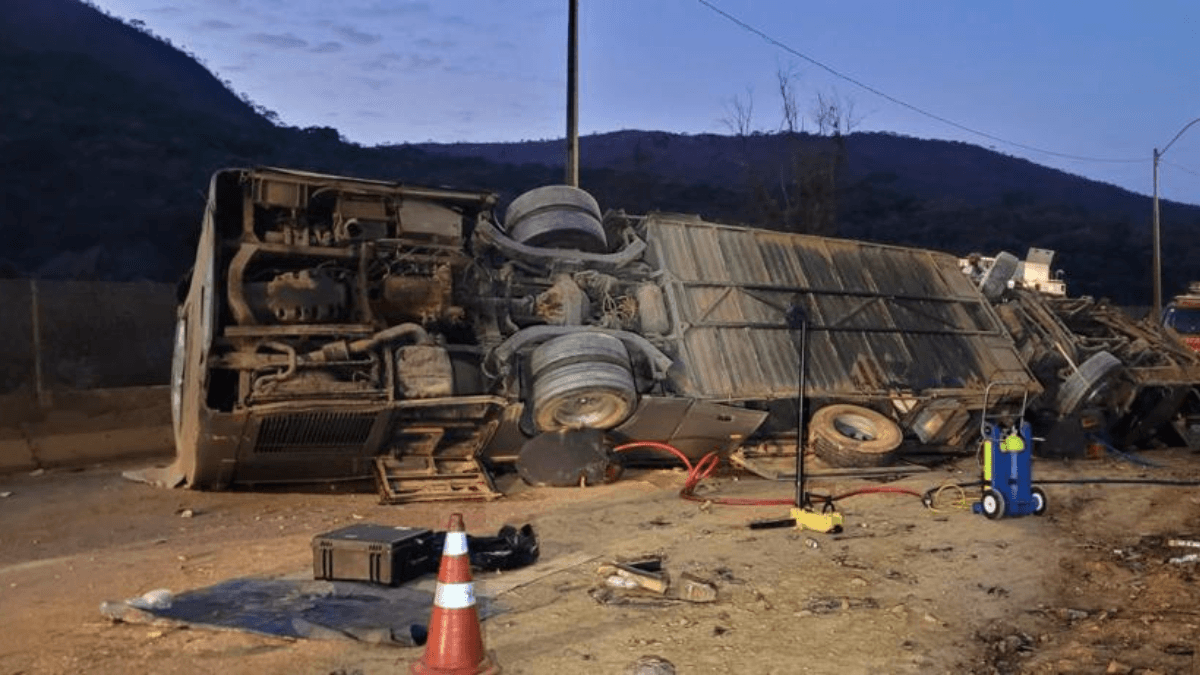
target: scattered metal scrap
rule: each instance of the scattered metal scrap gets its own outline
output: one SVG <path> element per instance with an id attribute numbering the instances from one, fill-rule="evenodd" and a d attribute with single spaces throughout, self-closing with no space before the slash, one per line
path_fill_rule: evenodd
<path id="1" fill-rule="evenodd" d="M 643 560 L 626 562 L 613 562 L 600 565 L 596 572 L 598 576 L 603 577 L 606 587 L 626 590 L 633 589 L 639 589 L 663 596 L 670 586 L 670 577 L 663 568 L 661 557 Z"/>
<path id="2" fill-rule="evenodd" d="M 1033 403 L 1034 422 L 1039 434 L 1048 439 L 1038 447 L 1043 454 L 1080 457 L 1093 442 L 1108 442 L 1120 448 L 1149 442 L 1162 434 L 1171 433 L 1171 441 L 1179 440 L 1172 425 L 1200 379 L 1200 355 L 1167 332 L 1152 316 L 1138 321 L 1108 302 L 1087 297 L 1070 298 L 1057 286 L 1050 293 L 1016 275 L 1003 291 L 994 295 L 994 306 L 1026 364 L 1045 390 Z M 1039 251 L 1048 264 L 1047 251 Z"/>
<path id="3" fill-rule="evenodd" d="M 706 603 L 717 602 L 718 590 L 713 582 L 691 573 L 682 572 L 674 582 L 664 566 L 663 556 L 650 556 L 632 560 L 608 562 L 600 565 L 595 572 L 602 581 L 600 585 L 590 590 L 588 595 L 601 604 L 628 604 L 657 606 L 675 601 L 684 601 L 694 603 Z"/>

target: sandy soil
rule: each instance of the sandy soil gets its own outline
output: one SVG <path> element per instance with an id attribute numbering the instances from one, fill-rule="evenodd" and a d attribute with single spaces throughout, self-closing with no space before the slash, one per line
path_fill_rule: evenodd
<path id="1" fill-rule="evenodd" d="M 784 507 L 735 507 L 684 501 L 676 496 L 684 476 L 678 471 L 630 472 L 616 484 L 591 488 L 531 489 L 503 476 L 509 496 L 493 503 L 379 506 L 373 494 L 295 493 L 206 493 L 160 490 L 121 479 L 122 464 L 0 478 L 0 673 L 305 673 L 342 675 L 405 672 L 422 650 L 341 641 L 287 640 L 226 631 L 172 628 L 113 622 L 101 616 L 98 605 L 164 587 L 179 592 L 242 576 L 281 576 L 310 568 L 312 535 L 356 522 L 442 528 L 450 511 L 462 511 L 471 533 L 492 534 L 504 523 L 532 523 L 542 541 L 542 564 L 578 555 L 587 560 L 498 597 L 510 611 L 483 622 L 486 643 L 506 673 L 619 673 L 644 654 L 672 661 L 679 673 L 1200 673 L 1200 590 L 1195 582 L 1197 563 L 1166 562 L 1190 551 L 1171 547 L 1171 539 L 1200 539 L 1200 490 L 1168 486 L 1046 485 L 1051 504 L 1047 516 L 991 521 L 962 510 L 930 511 L 910 495 L 866 495 L 842 502 L 848 528 L 842 535 L 810 534 L 789 529 L 749 530 L 748 521 L 787 515 Z M 673 577 L 685 571 L 714 581 L 720 596 L 715 604 L 601 604 L 592 597 L 598 563 L 615 557 L 661 552 Z M 1085 476 L 1189 478 L 1200 477 L 1200 457 L 1183 450 L 1148 453 L 1170 469 L 1149 470 L 1107 460 L 1067 464 L 1039 461 L 1034 470 L 1040 481 Z M 765 498 L 789 497 L 790 485 L 730 475 L 704 484 L 712 495 Z M 947 479 L 974 480 L 973 460 L 892 484 L 923 491 Z M 810 486 L 839 493 L 869 483 L 841 479 Z M 485 594 L 489 578 L 482 574 L 476 582 Z"/>

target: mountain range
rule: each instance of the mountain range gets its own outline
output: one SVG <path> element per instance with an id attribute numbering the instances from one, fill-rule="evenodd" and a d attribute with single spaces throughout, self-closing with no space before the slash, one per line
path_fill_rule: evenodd
<path id="1" fill-rule="evenodd" d="M 497 191 L 502 205 L 526 189 L 562 181 L 563 140 L 505 143 L 405 144 L 371 147 L 345 142 L 335 128 L 279 126 L 271 113 L 233 90 L 195 58 L 152 34 L 142 25 L 125 23 L 80 0 L 7 0 L 0 12 L 0 132 L 0 276 L 174 280 L 190 266 L 210 174 L 219 167 L 273 165 L 414 183 Z M 1054 249 L 1071 293 L 1104 296 L 1124 304 L 1148 304 L 1150 292 L 1150 198 L 967 143 L 920 139 L 890 133 L 702 135 L 626 130 L 581 138 L 581 184 L 605 207 L 636 213 L 658 210 L 695 213 L 712 220 L 933 248 L 959 254 L 1008 250 L 1021 257 L 1030 246 Z M 1192 235 L 1200 224 L 1200 206 L 1163 202 L 1164 293 L 1168 295 L 1200 275 L 1200 244 Z"/>

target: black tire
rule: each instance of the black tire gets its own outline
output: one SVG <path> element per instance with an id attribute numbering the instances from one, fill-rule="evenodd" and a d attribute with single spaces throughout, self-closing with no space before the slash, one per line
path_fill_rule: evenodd
<path id="1" fill-rule="evenodd" d="M 634 381 L 628 366 L 601 361 L 580 361 L 561 365 L 544 372 L 533 381 L 532 416 L 536 427 L 544 432 L 565 429 L 608 429 L 616 426 L 629 417 L 636 405 L 637 396 Z"/>
<path id="2" fill-rule="evenodd" d="M 984 514 L 988 519 L 996 520 L 1003 517 L 1006 509 L 1006 504 L 1004 496 L 997 490 L 989 488 L 985 490 L 981 499 L 981 506 Z"/>
<path id="3" fill-rule="evenodd" d="M 1043 515 L 1046 511 L 1048 505 L 1048 501 L 1045 492 L 1036 486 L 1031 489 L 1031 494 L 1035 505 L 1032 513 L 1037 516 Z"/>
<path id="4" fill-rule="evenodd" d="M 602 217 L 597 203 L 591 195 L 578 188 L 562 185 L 553 185 L 531 190 L 521 195 L 510 204 L 506 212 L 505 227 L 510 237 L 516 241 L 533 247 L 568 249 L 596 253 L 606 252 L 608 248 L 607 237 L 601 221 Z"/>
<path id="5" fill-rule="evenodd" d="M 582 331 L 563 335 L 545 342 L 533 351 L 530 360 L 530 373 L 534 378 L 551 369 L 572 363 L 584 361 L 601 361 L 629 367 L 630 359 L 623 342 L 618 338 L 605 333 L 589 331 Z"/>
<path id="6" fill-rule="evenodd" d="M 1059 390 L 1054 406 L 1060 414 L 1067 415 L 1075 412 L 1094 397 L 1101 390 L 1108 379 L 1115 371 L 1122 367 L 1121 361 L 1107 351 L 1101 351 L 1090 357 L 1081 364 L 1075 372 L 1065 379 Z"/>
<path id="7" fill-rule="evenodd" d="M 881 413 L 864 407 L 850 404 L 834 404 L 819 409 L 813 416 L 810 422 L 809 440 L 816 454 L 834 467 L 873 467 L 889 465 L 896 459 L 903 435 L 899 426 Z"/>
<path id="8" fill-rule="evenodd" d="M 505 221 L 508 226 L 539 210 L 543 210 L 548 206 L 568 206 L 593 215 L 598 221 L 603 217 L 599 205 L 591 195 L 582 189 L 566 185 L 549 185 L 530 190 L 520 195 L 509 204 L 505 214 Z"/>

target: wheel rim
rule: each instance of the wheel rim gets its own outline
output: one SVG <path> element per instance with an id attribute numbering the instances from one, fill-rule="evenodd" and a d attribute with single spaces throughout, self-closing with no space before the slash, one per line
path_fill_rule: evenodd
<path id="1" fill-rule="evenodd" d="M 834 418 L 833 425 L 838 433 L 848 438 L 860 441 L 871 441 L 877 439 L 877 434 L 874 423 L 864 416 L 855 414 L 842 414 Z"/>
<path id="2" fill-rule="evenodd" d="M 985 513 L 992 514 L 998 512 L 998 504 L 993 494 L 988 494 L 983 497 L 982 503 Z"/>
<path id="3" fill-rule="evenodd" d="M 555 422 L 557 426 L 565 428 L 600 428 L 611 425 L 614 420 L 624 415 L 628 407 L 624 398 L 620 394 L 609 392 L 590 392 L 564 398 L 554 403 L 546 416 Z"/>

